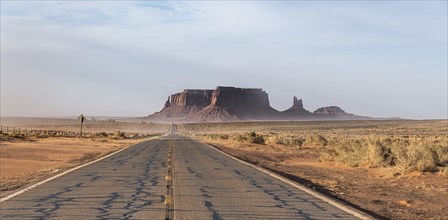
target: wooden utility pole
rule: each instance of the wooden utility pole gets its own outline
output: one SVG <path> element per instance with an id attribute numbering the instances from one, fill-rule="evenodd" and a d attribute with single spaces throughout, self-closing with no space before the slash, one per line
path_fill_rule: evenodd
<path id="1" fill-rule="evenodd" d="M 85 117 L 82 113 L 78 118 L 78 119 L 80 122 L 80 137 L 82 137 L 82 126 L 85 119 Z"/>

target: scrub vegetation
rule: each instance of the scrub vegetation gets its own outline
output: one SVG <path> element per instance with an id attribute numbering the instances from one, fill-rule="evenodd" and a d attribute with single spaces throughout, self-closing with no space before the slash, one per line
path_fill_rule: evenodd
<path id="1" fill-rule="evenodd" d="M 327 195 L 352 204 L 382 219 L 446 219 L 446 204 L 439 201 L 446 201 L 448 194 L 448 120 L 415 121 L 411 120 L 376 120 L 364 121 L 326 121 L 304 122 L 249 122 L 227 123 L 187 124 L 177 126 L 179 131 L 193 138 L 211 145 L 239 158 L 268 169 Z"/>
<path id="2" fill-rule="evenodd" d="M 188 135 L 198 139 L 213 140 L 224 140 L 242 144 L 258 144 L 268 146 L 278 146 L 291 147 L 300 149 L 305 148 L 315 148 L 319 155 L 319 161 L 334 162 L 354 167 L 391 167 L 396 168 L 395 174 L 406 174 L 413 171 L 428 172 L 448 172 L 448 121 L 338 121 L 336 122 L 272 122 L 238 123 L 188 124 L 184 125 Z M 232 128 L 236 128 L 240 131 L 235 132 Z M 257 131 L 244 131 L 249 129 Z"/>

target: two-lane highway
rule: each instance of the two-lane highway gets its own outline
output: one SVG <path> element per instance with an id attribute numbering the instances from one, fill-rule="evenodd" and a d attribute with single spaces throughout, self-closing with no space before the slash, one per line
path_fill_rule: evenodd
<path id="1" fill-rule="evenodd" d="M 337 219 L 357 219 L 356 217 L 330 204 L 254 168 L 241 163 L 208 146 L 183 137 L 172 134 L 165 137 L 140 143 L 103 160 L 82 168 L 0 203 L 0 219 L 164 219 L 168 218 L 181 219 Z M 174 210 L 170 208 L 169 203 L 174 203 Z"/>

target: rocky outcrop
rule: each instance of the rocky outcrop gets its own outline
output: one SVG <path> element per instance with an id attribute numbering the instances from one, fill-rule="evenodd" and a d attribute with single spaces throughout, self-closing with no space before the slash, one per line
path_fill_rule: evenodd
<path id="1" fill-rule="evenodd" d="M 312 113 L 305 109 L 303 105 L 303 101 L 294 96 L 292 106 L 287 110 L 280 112 L 270 106 L 269 98 L 267 93 L 261 89 L 247 88 L 223 87 L 219 86 L 214 90 L 206 90 L 188 89 L 170 96 L 161 111 L 149 116 L 148 120 L 155 121 L 183 121 L 198 122 L 259 120 L 323 120 L 356 119 L 367 118 L 347 113 L 337 106 L 332 106 L 320 108 Z"/>
<path id="2" fill-rule="evenodd" d="M 200 106 L 204 107 L 210 104 L 211 98 L 211 96 L 213 92 L 213 90 L 195 90 L 187 89 L 183 91 L 184 92 L 174 94 L 170 96 L 169 101 L 168 99 L 164 107 L 179 106 Z"/>
<path id="3" fill-rule="evenodd" d="M 315 111 L 314 110 L 314 114 L 319 115 L 353 115 L 348 113 L 347 113 L 339 107 L 335 106 L 331 106 L 327 107 L 324 107 L 320 108 Z"/>
<path id="4" fill-rule="evenodd" d="M 303 115 L 303 116 L 307 116 L 311 115 L 311 113 L 305 109 L 304 110 L 302 99 L 298 100 L 296 96 L 293 97 L 293 102 L 292 107 L 280 113 L 283 115 L 287 117 L 291 117 Z"/>
<path id="5" fill-rule="evenodd" d="M 241 120 L 252 120 L 261 119 L 274 116 L 279 112 L 270 107 L 268 95 L 266 92 L 261 89 L 250 89 L 230 87 L 218 87 L 213 92 L 210 105 L 209 105 L 196 114 L 186 119 L 192 121 L 218 121 Z"/>
<path id="6" fill-rule="evenodd" d="M 214 90 L 195 90 L 187 89 L 182 92 L 171 95 L 165 103 L 164 107 L 161 111 L 154 114 L 149 117 L 160 120 L 180 119 L 187 117 L 192 115 L 202 110 L 205 106 L 209 105 L 211 101 L 211 96 Z"/>

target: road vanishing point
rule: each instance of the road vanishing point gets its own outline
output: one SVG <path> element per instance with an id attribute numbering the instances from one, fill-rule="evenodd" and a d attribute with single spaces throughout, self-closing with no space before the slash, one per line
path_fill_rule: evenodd
<path id="1" fill-rule="evenodd" d="M 349 219 L 369 218 L 361 212 L 345 210 L 258 169 L 243 163 L 209 146 L 176 134 L 174 125 L 171 134 L 137 144 L 106 158 L 68 173 L 1 202 L 0 207 L 0 219 L 167 219 L 215 220 L 226 219 Z"/>

